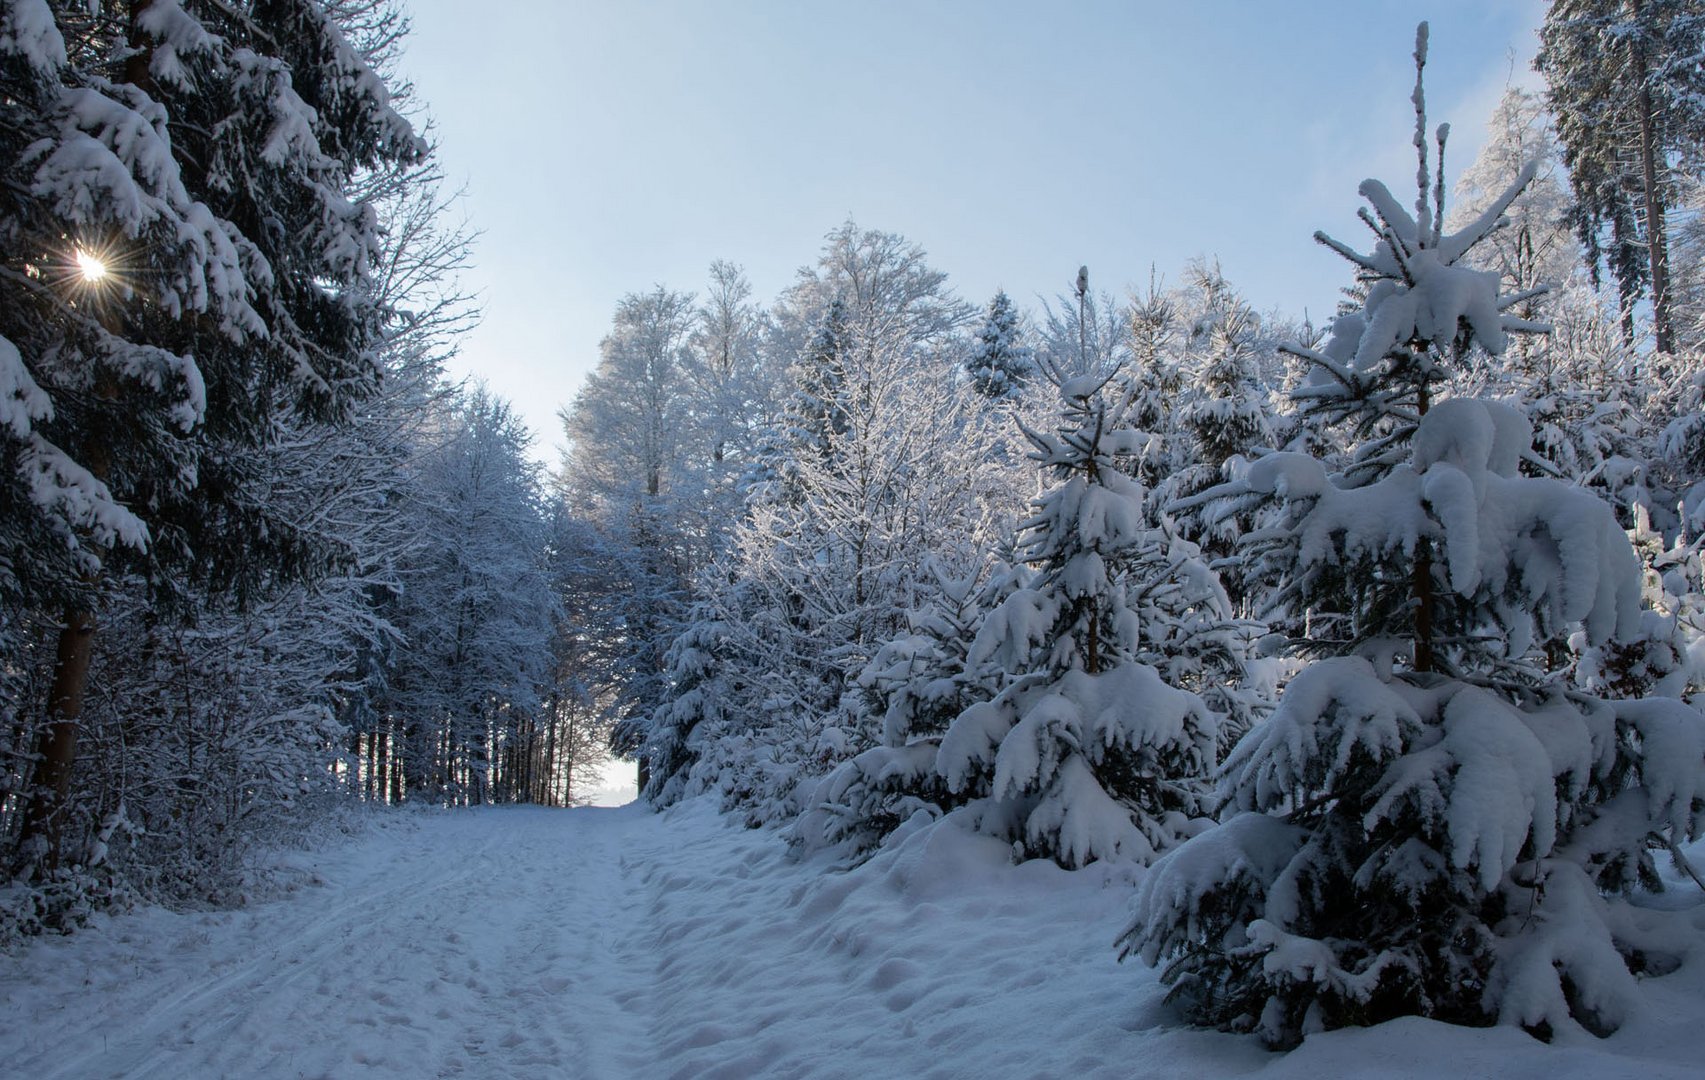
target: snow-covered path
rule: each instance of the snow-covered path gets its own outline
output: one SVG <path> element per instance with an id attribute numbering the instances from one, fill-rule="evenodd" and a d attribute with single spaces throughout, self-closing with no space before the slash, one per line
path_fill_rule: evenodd
<path id="1" fill-rule="evenodd" d="M 1512 1029 L 1466 1030 L 1416 1019 L 1313 1037 L 1291 1055 L 1271 1055 L 1247 1038 L 1177 1028 L 1151 970 L 1115 963 L 1111 942 L 1125 920 L 1133 870 L 1094 867 L 1070 875 L 1042 862 L 1011 866 L 1002 844 L 946 828 L 914 834 L 851 874 L 789 861 L 774 833 L 742 830 L 701 801 L 658 816 L 638 807 L 553 811 L 525 808 L 383 816 L 359 839 L 293 861 L 304 883 L 286 897 L 233 913 L 176 915 L 155 909 L 107 919 L 68 939 L 41 940 L 0 963 L 0 1075 L 26 1077 L 372 1077 L 771 1078 L 1290 1077 L 1697 1077 L 1699 1001 L 1705 1000 L 1705 957 L 1690 954 L 1682 972 L 1647 982 L 1648 1010 L 1609 1041 L 1574 1032 L 1547 1047 Z M 1696 931 L 1705 931 L 1698 892 L 1676 892 Z"/>
<path id="2" fill-rule="evenodd" d="M 313 860 L 318 885 L 282 901 L 227 915 L 172 916 L 158 911 L 102 923 L 91 935 L 40 943 L 23 961 L 51 984 L 52 1008 L 41 1011 L 15 983 L 0 998 L 9 1016 L 38 1015 L 7 1033 L 4 1073 L 30 1077 L 343 1076 L 349 1075 L 442 1076 L 638 1075 L 631 1053 L 644 1045 L 642 1020 L 617 999 L 642 948 L 633 938 L 637 885 L 622 856 L 630 836 L 649 816 L 634 809 L 559 812 L 513 809 L 413 817 Z"/>

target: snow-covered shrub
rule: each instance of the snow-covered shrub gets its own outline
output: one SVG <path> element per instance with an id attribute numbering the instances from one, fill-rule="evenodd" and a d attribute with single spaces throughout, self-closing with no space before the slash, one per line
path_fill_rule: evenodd
<path id="1" fill-rule="evenodd" d="M 1644 506 L 1635 506 L 1635 526 L 1627 531 L 1642 566 L 1644 609 L 1641 614 L 1641 629 L 1632 641 L 1614 641 L 1594 646 L 1578 636 L 1569 642 L 1576 651 L 1574 677 L 1580 687 L 1594 693 L 1618 697 L 1667 696 L 1690 700 L 1705 687 L 1705 541 L 1683 530 L 1669 543 L 1652 525 Z"/>
<path id="2" fill-rule="evenodd" d="M 201 610 L 194 626 L 155 623 L 138 582 L 112 591 L 106 621 L 107 645 L 93 672 L 104 692 L 86 708 L 78 790 L 85 791 L 89 838 L 74 863 L 88 871 L 110 870 L 122 884 L 157 902 L 219 905 L 238 899 L 247 883 L 247 861 L 256 849 L 287 841 L 340 791 L 335 770 L 347 733 L 332 713 L 333 692 L 325 673 L 337 670 L 351 642 L 328 625 L 339 612 L 339 582 L 328 582 L 322 592 L 291 588 L 246 613 Z"/>
<path id="3" fill-rule="evenodd" d="M 34 882 L 15 878 L 0 887 L 0 951 L 45 933 L 70 933 L 82 927 L 94 912 L 125 908 L 135 900 L 135 893 L 114 878 L 109 868 L 84 869 L 79 867 L 64 867 L 42 874 Z"/>

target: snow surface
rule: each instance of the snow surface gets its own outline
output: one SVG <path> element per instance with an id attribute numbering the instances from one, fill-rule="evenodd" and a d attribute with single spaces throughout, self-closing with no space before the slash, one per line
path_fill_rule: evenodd
<path id="1" fill-rule="evenodd" d="M 0 1059 L 9 1075 L 37 1077 L 932 1077 L 1508 1077 L 1696 1077 L 1705 1040 L 1697 1020 L 1705 991 L 1705 956 L 1690 954 L 1679 972 L 1639 984 L 1643 1007 L 1609 1040 L 1578 1034 L 1548 1047 L 1511 1028 L 1464 1029 L 1415 1018 L 1309 1037 L 1296 1052 L 1271 1055 L 1252 1038 L 1185 1029 L 1169 1013 L 1153 968 L 1116 962 L 1112 941 L 1128 920 L 1136 867 L 1099 865 L 1069 873 L 1044 860 L 1012 866 L 1007 845 L 950 824 L 908 829 L 854 872 L 789 859 L 778 833 L 740 829 L 700 798 L 658 816 L 639 806 L 561 810 L 513 808 L 380 815 L 364 834 L 328 850 L 278 859 L 293 886 L 279 898 L 232 913 L 174 914 L 155 909 L 107 919 L 70 938 L 40 940 L 0 963 Z M 1678 886 L 1663 902 L 1692 909 L 1694 927 L 1705 931 L 1705 906 L 1697 889 Z"/>

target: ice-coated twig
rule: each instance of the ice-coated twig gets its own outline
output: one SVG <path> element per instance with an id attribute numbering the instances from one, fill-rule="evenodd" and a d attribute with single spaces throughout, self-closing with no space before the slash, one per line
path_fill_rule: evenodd
<path id="1" fill-rule="evenodd" d="M 1346 386 L 1352 386 L 1356 381 L 1353 373 L 1346 367 L 1326 354 L 1304 346 L 1282 343 L 1278 347 L 1281 353 L 1294 356 L 1324 369 Z M 1299 392 L 1305 388 L 1298 387 Z"/>
<path id="2" fill-rule="evenodd" d="M 1554 327 L 1551 323 L 1517 318 L 1505 318 L 1500 321 L 1500 328 L 1507 333 L 1549 334 L 1553 332 Z"/>
<path id="3" fill-rule="evenodd" d="M 1357 207 L 1357 217 L 1374 233 L 1377 238 L 1382 236 L 1382 227 L 1376 220 L 1372 214 L 1366 206 Z"/>

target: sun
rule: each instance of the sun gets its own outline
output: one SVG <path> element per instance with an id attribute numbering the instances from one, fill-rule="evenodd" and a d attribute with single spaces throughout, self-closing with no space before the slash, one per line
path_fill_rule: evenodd
<path id="1" fill-rule="evenodd" d="M 131 273 L 124 249 L 87 238 L 79 242 L 73 241 L 62 248 L 49 273 L 50 279 L 65 292 L 67 300 L 74 306 L 99 318 L 107 318 L 116 313 L 118 305 L 130 295 Z"/>
<path id="2" fill-rule="evenodd" d="M 105 262 L 95 255 L 79 248 L 75 253 L 74 259 L 84 282 L 91 284 L 100 282 L 108 275 L 109 271 Z"/>

